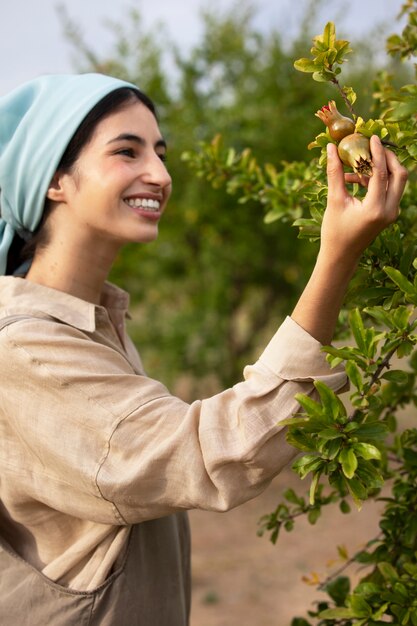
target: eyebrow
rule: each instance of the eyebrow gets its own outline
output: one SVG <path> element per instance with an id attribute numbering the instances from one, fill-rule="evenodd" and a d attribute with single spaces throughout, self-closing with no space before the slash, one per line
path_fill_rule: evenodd
<path id="1" fill-rule="evenodd" d="M 120 141 L 132 141 L 139 144 L 141 146 L 145 146 L 147 141 L 143 138 L 137 135 L 129 133 L 122 133 L 108 142 L 108 144 L 114 143 Z M 155 148 L 161 147 L 167 149 L 166 141 L 161 137 L 154 145 Z"/>

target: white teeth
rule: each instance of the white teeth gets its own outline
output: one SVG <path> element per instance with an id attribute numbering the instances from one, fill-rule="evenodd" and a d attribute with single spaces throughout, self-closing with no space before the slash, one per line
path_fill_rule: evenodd
<path id="1" fill-rule="evenodd" d="M 129 206 L 137 208 L 141 208 L 153 211 L 159 210 L 160 206 L 160 202 L 156 200 L 141 198 L 130 198 L 125 200 L 125 201 Z"/>

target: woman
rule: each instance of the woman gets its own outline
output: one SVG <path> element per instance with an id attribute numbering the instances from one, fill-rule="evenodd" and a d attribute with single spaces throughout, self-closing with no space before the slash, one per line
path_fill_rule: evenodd
<path id="1" fill-rule="evenodd" d="M 187 508 L 226 510 L 259 494 L 296 453 L 287 443 L 279 422 L 297 412 L 296 392 L 313 393 L 313 381 L 319 378 L 338 391 L 347 382 L 342 369 L 330 370 L 320 347 L 331 340 L 342 299 L 361 252 L 385 226 L 395 220 L 407 175 L 393 154 L 383 148 L 377 136 L 370 140 L 374 167 L 366 197 L 362 202 L 349 196 L 335 146 L 329 145 L 328 162 L 329 198 L 322 229 L 321 247 L 312 276 L 290 318 L 285 320 L 256 363 L 245 368 L 244 381 L 214 397 L 188 404 L 170 395 L 163 385 L 145 376 L 140 360 L 124 329 L 128 295 L 105 281 L 120 247 L 129 242 L 145 243 L 154 240 L 171 191 L 171 180 L 164 163 L 166 149 L 151 101 L 132 85 L 103 75 L 46 76 L 27 84 L 0 100 L 0 174 L 1 198 L 0 287 L 0 358 L 3 382 L 0 398 L 0 624 L 54 625 L 183 626 L 188 623 L 190 596 Z M 18 254 L 24 238 L 31 263 L 22 265 Z"/>

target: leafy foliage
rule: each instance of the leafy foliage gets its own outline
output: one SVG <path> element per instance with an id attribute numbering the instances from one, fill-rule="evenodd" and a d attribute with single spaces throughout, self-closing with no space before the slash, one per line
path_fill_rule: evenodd
<path id="1" fill-rule="evenodd" d="M 374 625 L 386 623 L 417 624 L 417 511 L 416 507 L 417 451 L 417 428 L 401 432 L 397 423 L 397 413 L 403 406 L 417 406 L 417 322 L 416 317 L 417 295 L 416 183 L 417 156 L 416 87 L 409 84 L 396 88 L 385 74 L 375 79 L 375 117 L 366 119 L 355 113 L 357 95 L 351 87 L 340 84 L 341 66 L 352 51 L 349 42 L 337 39 L 334 24 L 328 22 L 321 35 L 314 37 L 311 57 L 298 59 L 294 64 L 296 70 L 311 74 L 314 81 L 332 83 L 356 124 L 356 131 L 368 136 L 376 134 L 391 146 L 411 173 L 398 221 L 376 239 L 362 257 L 359 270 L 350 287 L 340 319 L 339 334 L 352 342 L 342 347 L 324 347 L 331 366 L 344 362 L 351 387 L 349 410 L 338 396 L 321 382 L 316 382 L 316 398 L 299 394 L 300 413 L 286 422 L 288 441 L 302 452 L 292 467 L 302 479 L 311 478 L 309 493 L 305 498 L 288 489 L 274 511 L 260 519 L 260 534 L 268 532 L 274 544 L 282 528 L 292 532 L 299 515 L 306 515 L 312 524 L 316 523 L 324 506 L 337 503 L 343 513 L 350 513 L 350 499 L 359 509 L 365 500 L 378 497 L 386 503 L 380 522 L 381 533 L 363 550 L 346 561 L 345 567 L 357 563 L 366 566 L 366 574 L 354 588 L 346 575 L 331 577 L 319 586 L 329 597 L 308 614 L 315 624 Z M 308 147 L 320 149 L 320 154 L 307 162 L 286 162 L 279 171 L 268 163 L 261 163 L 246 149 L 239 153 L 223 147 L 218 137 L 210 144 L 203 144 L 199 153 L 184 157 L 216 187 L 220 186 L 238 197 L 241 203 L 254 199 L 265 206 L 266 222 L 290 220 L 299 231 L 299 237 L 314 241 L 319 239 L 327 192 L 324 169 L 327 143 L 332 140 L 326 128 Z M 405 58 L 416 53 L 417 3 L 409 1 L 403 6 L 409 22 L 403 33 L 388 39 L 388 50 Z M 386 480 L 392 481 L 392 496 L 381 498 L 381 490 Z M 295 617 L 291 626 L 311 626 L 311 621 Z M 353 193 L 362 194 L 361 189 L 355 188 Z"/>

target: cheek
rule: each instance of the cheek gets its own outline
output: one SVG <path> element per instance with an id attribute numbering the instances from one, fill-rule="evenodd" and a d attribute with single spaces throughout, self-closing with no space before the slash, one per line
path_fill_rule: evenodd
<path id="1" fill-rule="evenodd" d="M 172 192 L 172 183 L 165 188 L 165 196 L 167 202 L 170 197 Z"/>
<path id="2" fill-rule="evenodd" d="M 137 167 L 135 170 L 134 166 L 127 163 L 116 163 L 102 168 L 96 179 L 97 184 L 104 188 L 108 188 L 112 187 L 115 191 L 118 188 L 122 188 L 131 184 L 132 180 L 136 178 L 137 174 Z"/>

